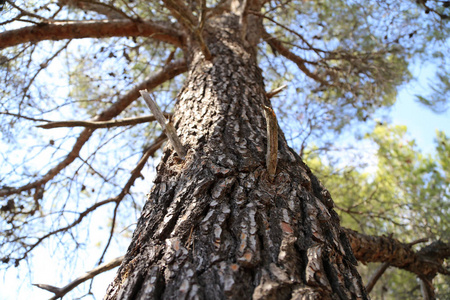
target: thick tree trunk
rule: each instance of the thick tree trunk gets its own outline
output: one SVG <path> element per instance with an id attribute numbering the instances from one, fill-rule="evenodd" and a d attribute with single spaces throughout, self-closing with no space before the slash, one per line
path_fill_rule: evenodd
<path id="1" fill-rule="evenodd" d="M 271 106 L 265 92 L 261 71 L 257 66 L 254 49 L 246 42 L 242 42 L 238 17 L 230 15 L 209 24 L 206 42 L 213 57 L 210 62 L 204 59 L 199 46 L 187 50 L 192 58 L 186 83 L 179 96 L 174 118 L 177 131 L 188 152 L 185 160 L 178 158 L 170 146 L 166 148 L 158 169 L 158 174 L 123 263 L 107 292 L 105 299 L 362 299 L 367 299 L 346 235 L 342 231 L 329 194 L 286 142 L 283 134 L 279 132 L 278 163 L 274 180 L 269 180 L 266 167 L 265 154 L 267 143 L 266 125 L 262 105 Z"/>

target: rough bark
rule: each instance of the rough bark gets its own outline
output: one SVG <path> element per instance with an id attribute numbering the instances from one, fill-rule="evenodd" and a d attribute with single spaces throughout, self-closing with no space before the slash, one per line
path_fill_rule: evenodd
<path id="1" fill-rule="evenodd" d="M 435 299 L 435 292 L 432 282 L 438 273 L 449 275 L 449 271 L 443 267 L 443 262 L 450 257 L 450 244 L 438 240 L 423 248 L 418 251 L 414 251 L 411 244 L 406 244 L 387 236 L 371 236 L 359 233 L 349 229 L 345 229 L 355 256 L 357 260 L 363 263 L 374 262 L 383 262 L 388 265 L 403 269 L 416 274 L 420 280 L 421 289 L 425 299 Z"/>
<path id="2" fill-rule="evenodd" d="M 188 152 L 185 160 L 179 159 L 170 146 L 165 149 L 151 193 L 142 213 L 128 251 L 115 279 L 108 289 L 105 299 L 368 299 L 360 278 L 354 266 L 356 262 L 345 234 L 341 228 L 329 194 L 298 156 L 287 144 L 283 134 L 279 130 L 278 163 L 274 180 L 270 182 L 266 168 L 265 154 L 267 142 L 266 126 L 262 105 L 271 106 L 265 92 L 261 71 L 257 66 L 254 48 L 247 35 L 246 42 L 241 39 L 239 16 L 228 14 L 209 21 L 205 30 L 205 41 L 212 55 L 212 61 L 205 60 L 199 46 L 193 40 L 186 50 L 190 57 L 188 78 L 178 98 L 173 120 L 179 135 Z M 249 21 L 248 28 L 255 29 Z"/>

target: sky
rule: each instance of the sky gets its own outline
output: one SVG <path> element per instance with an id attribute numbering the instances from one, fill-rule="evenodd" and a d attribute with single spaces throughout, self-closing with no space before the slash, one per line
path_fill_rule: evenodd
<path id="1" fill-rule="evenodd" d="M 416 66 L 411 70 L 418 80 L 414 81 L 400 89 L 397 100 L 391 112 L 392 123 L 395 125 L 407 125 L 409 135 L 415 139 L 418 146 L 423 152 L 433 154 L 435 146 L 434 140 L 436 136 L 436 130 L 440 130 L 450 134 L 450 110 L 440 114 L 434 113 L 423 105 L 415 101 L 415 95 L 422 93 L 426 94 L 428 87 L 428 83 L 432 80 L 432 76 L 435 67 L 430 65 L 424 66 Z"/>

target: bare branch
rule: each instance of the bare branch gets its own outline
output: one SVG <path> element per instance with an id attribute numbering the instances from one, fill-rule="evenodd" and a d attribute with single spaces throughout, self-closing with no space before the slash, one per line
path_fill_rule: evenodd
<path id="1" fill-rule="evenodd" d="M 128 194 L 131 187 L 134 183 L 137 178 L 142 177 L 142 176 L 141 172 L 147 161 L 149 157 L 154 155 L 157 150 L 160 149 L 163 144 L 167 139 L 167 137 L 163 132 L 155 141 L 152 145 L 145 149 L 143 154 L 141 158 L 135 168 L 131 171 L 131 175 L 121 192 L 117 197 L 119 198 L 123 198 L 126 194 Z"/>
<path id="2" fill-rule="evenodd" d="M 101 256 L 100 257 L 98 264 L 101 264 L 111 243 L 112 239 L 113 238 L 116 225 L 117 215 L 118 210 L 120 203 L 121 202 L 116 202 L 116 205 L 113 212 L 113 216 L 111 224 L 110 232 L 109 237 L 103 251 Z"/>
<path id="3" fill-rule="evenodd" d="M 402 243 L 393 238 L 385 236 L 373 236 L 367 235 L 348 229 L 344 229 L 350 241 L 351 247 L 357 260 L 364 263 L 371 262 L 384 262 L 388 263 L 392 266 L 406 270 L 416 274 L 419 276 L 434 277 L 437 273 L 441 273 L 441 267 L 445 258 L 450 258 L 450 245 L 439 241 L 434 242 L 418 251 L 414 251 L 409 243 Z"/>
<path id="4" fill-rule="evenodd" d="M 184 25 L 193 32 L 198 22 L 194 15 L 192 13 L 190 9 L 188 9 L 183 1 L 177 0 L 163 0 L 166 6 L 177 20 Z"/>
<path id="5" fill-rule="evenodd" d="M 37 122 L 51 122 L 51 121 L 46 119 L 36 118 L 31 117 L 22 115 L 21 114 L 11 113 L 7 111 L 3 112 L 0 112 L 0 115 L 5 115 L 12 116 L 17 118 L 24 119 Z"/>
<path id="6" fill-rule="evenodd" d="M 150 90 L 184 72 L 188 69 L 184 60 L 176 60 L 164 68 L 159 72 L 149 77 L 143 82 L 132 89 L 107 109 L 96 117 L 93 121 L 104 121 L 112 119 L 118 115 L 127 107 L 140 96 L 139 90 L 146 89 Z M 21 187 L 17 188 L 7 187 L 9 188 L 0 189 L 0 197 L 16 194 L 29 190 L 38 188 L 44 185 L 58 174 L 62 170 L 72 163 L 78 156 L 83 145 L 88 141 L 95 129 L 87 128 L 82 131 L 72 149 L 64 160 L 63 160 L 50 170 L 41 179 L 29 183 Z"/>
<path id="7" fill-rule="evenodd" d="M 430 282 L 427 278 L 421 277 L 420 276 L 419 281 L 420 289 L 424 300 L 431 300 L 436 299 L 435 296 L 434 287 L 431 281 Z"/>
<path id="8" fill-rule="evenodd" d="M 275 49 L 282 55 L 293 62 L 298 66 L 300 70 L 304 72 L 304 74 L 322 84 L 322 85 L 329 86 L 330 84 L 320 77 L 310 71 L 305 65 L 306 61 L 300 57 L 293 53 L 283 45 L 281 41 L 272 36 L 264 30 L 262 37 L 269 45 Z"/>
<path id="9" fill-rule="evenodd" d="M 305 43 L 308 47 L 308 48 L 319 54 L 320 49 L 315 48 L 301 35 L 298 32 L 291 29 L 276 21 L 272 18 L 268 17 L 266 14 L 262 14 L 259 12 L 253 11 L 249 11 L 249 13 L 262 17 L 274 23 L 278 26 L 284 29 L 300 38 L 304 44 Z"/>
<path id="10" fill-rule="evenodd" d="M 122 126 L 128 126 L 135 125 L 143 123 L 152 122 L 156 120 L 152 114 L 147 116 L 131 118 L 126 118 L 117 120 L 105 121 L 79 121 L 75 120 L 63 121 L 46 121 L 50 123 L 35 126 L 35 127 L 46 129 L 58 128 L 63 127 L 84 127 L 93 129 L 102 128 L 110 128 Z M 164 113 L 165 117 L 169 118 L 173 115 L 169 113 Z"/>
<path id="11" fill-rule="evenodd" d="M 117 197 L 113 197 L 115 198 L 110 198 L 94 204 L 83 212 L 79 214 L 79 217 L 74 221 L 68 225 L 47 233 L 41 237 L 37 239 L 37 241 L 28 248 L 22 256 L 15 260 L 19 261 L 27 257 L 29 253 L 46 239 L 52 236 L 61 232 L 64 232 L 74 227 L 80 223 L 88 214 L 94 211 L 98 208 L 104 205 L 117 202 Z"/>
<path id="12" fill-rule="evenodd" d="M 187 67 L 186 63 L 184 59 L 180 59 L 174 61 L 167 65 L 159 72 L 150 76 L 141 83 L 132 88 L 127 94 L 122 97 L 106 111 L 99 115 L 94 121 L 102 121 L 109 120 L 114 117 L 120 114 L 127 106 L 140 97 L 139 91 L 144 89 L 151 90 L 163 83 L 167 81 L 172 79 L 178 75 L 187 71 Z"/>
<path id="13" fill-rule="evenodd" d="M 59 0 L 58 3 L 60 5 L 66 5 L 84 10 L 91 11 L 101 14 L 111 19 L 126 19 L 130 17 L 123 12 L 123 11 L 111 4 L 104 3 L 90 0 Z"/>
<path id="14" fill-rule="evenodd" d="M 55 294 L 50 300 L 55 300 L 62 297 L 79 285 L 84 282 L 88 280 L 93 278 L 98 275 L 105 272 L 117 267 L 123 262 L 124 256 L 122 256 L 114 259 L 107 263 L 101 265 L 95 268 L 83 275 L 77 278 L 62 288 L 59 288 L 52 286 L 44 284 L 32 284 L 42 289 L 44 289 Z"/>
<path id="15" fill-rule="evenodd" d="M 416 240 L 408 244 L 411 246 L 421 243 L 428 242 L 429 240 L 429 238 L 423 238 Z"/>
<path id="16" fill-rule="evenodd" d="M 38 19 L 39 20 L 47 20 L 46 18 L 28 11 L 27 11 L 16 5 L 15 4 L 13 1 L 7 1 L 9 5 L 10 5 L 16 9 L 20 12 L 19 17 L 22 16 L 27 16 Z"/>
<path id="17" fill-rule="evenodd" d="M 39 69 L 35 73 L 31 79 L 29 80 L 27 85 L 23 88 L 23 91 L 22 102 L 27 95 L 27 94 L 31 86 L 41 71 L 45 69 L 53 59 L 59 55 L 63 50 L 67 48 L 70 43 L 70 40 L 69 40 L 57 51 L 49 58 L 43 63 L 40 64 Z"/>
<path id="18" fill-rule="evenodd" d="M 203 27 L 205 23 L 206 19 L 206 1 L 202 0 L 201 7 L 201 13 L 200 20 L 197 20 L 189 8 L 185 5 L 183 1 L 177 0 L 163 0 L 166 6 L 171 12 L 175 18 L 191 32 L 195 37 L 195 38 L 200 45 L 201 50 L 206 60 L 211 60 L 212 56 L 204 40 L 202 35 Z"/>
<path id="19" fill-rule="evenodd" d="M 288 85 L 283 85 L 266 93 L 266 95 L 269 99 L 275 96 L 284 90 L 287 86 Z"/>
<path id="20" fill-rule="evenodd" d="M 379 280 L 384 273 L 388 268 L 389 267 L 389 263 L 383 263 L 376 271 L 369 280 L 369 281 L 366 285 L 367 294 L 368 293 L 370 293 L 378 280 Z"/>
<path id="21" fill-rule="evenodd" d="M 425 0 L 420 0 L 422 1 L 417 1 L 417 3 L 422 5 L 425 9 L 425 13 L 428 14 L 430 11 L 434 13 L 439 16 L 442 20 L 446 20 L 450 19 L 450 15 L 444 14 L 431 7 L 427 5 L 426 4 L 427 1 Z M 446 1 L 441 1 L 444 2 Z"/>
<path id="22" fill-rule="evenodd" d="M 154 39 L 169 43 L 179 47 L 182 46 L 182 36 L 178 30 L 174 29 L 172 24 L 165 22 L 137 21 L 133 22 L 129 20 L 103 20 L 101 21 L 54 21 L 44 22 L 34 26 L 23 27 L 19 29 L 6 31 L 0 34 L 0 49 L 13 46 L 24 43 L 30 42 L 34 43 L 46 40 L 81 39 L 82 38 L 100 38 L 129 36 L 141 36 L 146 37 L 150 36 Z"/>
<path id="23" fill-rule="evenodd" d="M 172 123 L 167 121 L 163 115 L 159 107 L 156 103 L 151 97 L 147 90 L 142 90 L 140 92 L 144 99 L 147 104 L 151 110 L 158 122 L 166 133 L 174 149 L 180 158 L 184 159 L 186 155 L 185 150 L 180 140 Z"/>
<path id="24" fill-rule="evenodd" d="M 104 200 L 93 205 L 81 213 L 80 213 L 78 218 L 71 223 L 66 226 L 47 233 L 41 237 L 37 239 L 35 243 L 30 246 L 20 258 L 16 259 L 17 262 L 27 257 L 30 252 L 36 247 L 49 237 L 59 233 L 67 231 L 82 222 L 83 219 L 90 213 L 94 211 L 98 208 L 104 205 L 111 203 L 116 203 L 116 210 L 118 205 L 129 192 L 137 178 L 141 177 L 141 171 L 145 165 L 149 157 L 153 155 L 162 145 L 166 139 L 165 133 L 160 135 L 150 147 L 146 149 L 138 163 L 136 167 L 131 171 L 131 175 L 119 194 L 117 196 Z"/>

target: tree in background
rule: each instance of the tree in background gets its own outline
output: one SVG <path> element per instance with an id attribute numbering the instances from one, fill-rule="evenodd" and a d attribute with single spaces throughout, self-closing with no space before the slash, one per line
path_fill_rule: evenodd
<path id="1" fill-rule="evenodd" d="M 368 175 L 362 168 L 338 170 L 338 165 L 320 159 L 330 153 L 342 134 L 372 126 L 375 116 L 395 103 L 398 86 L 411 79 L 407 66 L 415 60 L 432 59 L 441 63 L 433 93 L 417 99 L 437 112 L 445 110 L 448 87 L 445 46 L 448 29 L 447 1 L 372 1 L 362 4 L 355 1 L 156 1 L 59 1 L 39 3 L 5 1 L 0 39 L 2 88 L 2 157 L 1 184 L 2 208 L 1 256 L 5 267 L 17 266 L 45 244 L 55 240 L 67 254 L 67 262 L 92 233 L 86 222 L 107 216 L 109 237 L 103 241 L 98 263 L 102 264 L 111 246 L 127 240 L 130 229 L 121 231 L 140 217 L 125 257 L 103 267 L 107 269 L 123 262 L 107 293 L 107 299 L 141 298 L 332 299 L 368 298 L 355 262 L 379 262 L 406 270 L 418 277 L 425 299 L 445 291 L 446 279 L 433 280 L 438 273 L 448 274 L 443 261 L 450 256 L 448 242 L 448 139 L 443 132 L 438 135 L 437 158 L 422 157 L 404 137 L 404 129 L 378 125 L 368 137 L 379 147 L 377 173 Z M 186 153 L 176 153 L 170 143 L 158 154 L 166 138 L 148 111 L 138 91 L 149 89 L 176 128 Z M 153 156 L 161 157 L 152 189 L 144 203 L 140 190 L 134 188 Z M 389 286 L 393 294 L 403 292 L 416 296 L 415 284 L 400 278 Z M 73 288 L 75 284 L 62 288 L 40 285 L 60 297 Z M 331 191 L 326 190 L 300 158 L 306 159 Z M 426 237 L 435 242 L 415 252 L 412 247 Z M 336 210 L 347 225 L 361 233 L 342 228 Z M 278 138 L 272 160 L 266 151 Z M 282 83 L 288 86 L 282 97 L 276 96 Z M 404 244 L 390 236 L 375 236 L 384 233 L 411 242 Z"/>

